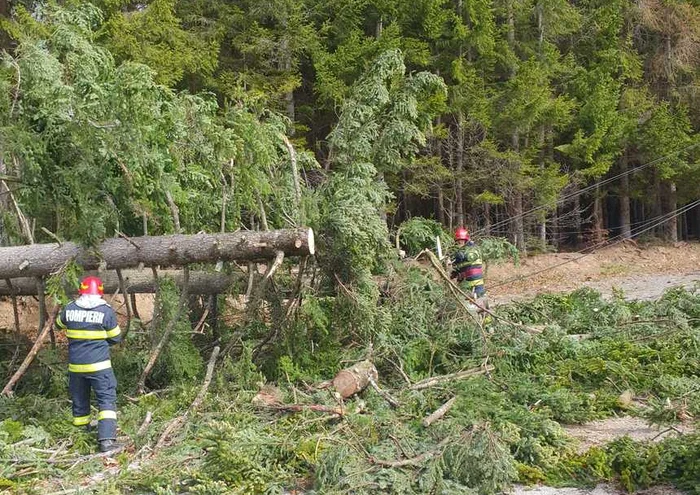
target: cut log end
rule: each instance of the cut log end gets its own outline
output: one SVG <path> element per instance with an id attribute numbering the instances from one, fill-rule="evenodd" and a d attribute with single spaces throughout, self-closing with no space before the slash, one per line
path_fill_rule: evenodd
<path id="1" fill-rule="evenodd" d="M 314 255 L 315 253 L 315 244 L 314 233 L 313 231 L 310 227 L 308 230 L 308 234 L 307 243 L 308 247 L 309 255 Z M 295 246 L 298 248 L 302 247 L 301 246 L 301 242 L 300 245 Z"/>

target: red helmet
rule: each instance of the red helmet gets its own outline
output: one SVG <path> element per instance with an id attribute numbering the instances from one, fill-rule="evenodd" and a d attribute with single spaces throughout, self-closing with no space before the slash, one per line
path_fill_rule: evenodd
<path id="1" fill-rule="evenodd" d="M 469 233 L 468 233 L 467 229 L 463 227 L 460 227 L 456 229 L 454 236 L 455 240 L 469 241 L 470 239 Z"/>
<path id="2" fill-rule="evenodd" d="M 88 276 L 81 281 L 78 291 L 80 295 L 104 295 L 104 289 L 103 284 L 100 278 L 93 276 Z"/>

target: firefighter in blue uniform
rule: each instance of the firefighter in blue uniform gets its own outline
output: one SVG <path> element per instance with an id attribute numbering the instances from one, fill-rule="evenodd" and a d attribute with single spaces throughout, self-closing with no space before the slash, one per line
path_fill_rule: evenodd
<path id="1" fill-rule="evenodd" d="M 109 346 L 119 342 L 121 332 L 115 312 L 102 297 L 104 293 L 103 284 L 98 277 L 88 276 L 80 283 L 79 297 L 65 306 L 59 314 L 56 321 L 58 327 L 65 330 L 69 345 L 69 388 L 72 400 L 73 425 L 90 427 L 90 400 L 91 388 L 95 393 L 98 406 L 98 442 L 100 452 L 107 452 L 121 447 L 116 442 L 117 421 L 116 406 L 116 379 L 111 366 Z"/>

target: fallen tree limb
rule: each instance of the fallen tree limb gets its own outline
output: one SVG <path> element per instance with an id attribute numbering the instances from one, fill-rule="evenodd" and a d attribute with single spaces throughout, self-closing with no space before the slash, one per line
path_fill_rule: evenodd
<path id="1" fill-rule="evenodd" d="M 278 251 L 275 256 L 274 261 L 267 267 L 266 271 L 248 302 L 246 308 L 247 318 L 251 319 L 257 310 L 258 305 L 265 295 L 265 291 L 270 280 L 279 267 L 282 265 L 285 256 L 283 251 Z"/>
<path id="2" fill-rule="evenodd" d="M 408 459 L 388 461 L 389 460 L 381 460 L 373 458 L 369 458 L 371 463 L 380 466 L 390 468 L 421 466 L 427 461 L 437 456 L 442 455 L 444 448 L 449 444 L 452 439 L 449 437 L 444 439 L 437 445 L 435 449 L 423 453 Z"/>
<path id="3" fill-rule="evenodd" d="M 155 447 L 155 451 L 158 451 L 165 443 L 167 439 L 177 432 L 190 415 L 196 412 L 204 401 L 211 382 L 216 361 L 219 355 L 220 347 L 216 346 L 213 350 L 208 363 L 204 381 L 195 399 L 185 413 L 169 422 L 160 437 Z"/>
<path id="4" fill-rule="evenodd" d="M 13 388 L 21 378 L 29 367 L 41 348 L 46 337 L 51 329 L 59 311 L 60 307 L 57 306 L 46 320 L 33 346 L 25 359 L 18 369 L 5 386 L 0 394 L 1 395 L 12 396 L 13 392 Z"/>
<path id="5" fill-rule="evenodd" d="M 147 413 L 142 423 L 137 432 L 137 436 L 141 436 L 144 435 L 148 428 L 152 420 L 153 415 L 152 411 L 147 411 Z"/>
<path id="6" fill-rule="evenodd" d="M 21 341 L 21 333 L 19 317 L 19 313 L 16 290 L 10 279 L 6 279 L 4 281 L 7 285 L 11 292 L 14 322 L 15 336 L 17 344 Z"/>
<path id="7" fill-rule="evenodd" d="M 494 369 L 493 364 L 462 371 L 450 374 L 437 376 L 426 379 L 416 383 L 409 387 L 409 390 L 422 390 L 437 385 L 460 380 L 487 373 Z"/>
<path id="8" fill-rule="evenodd" d="M 59 269 L 72 259 L 86 270 L 94 270 L 106 265 L 106 269 L 133 268 L 140 266 L 183 266 L 191 263 L 240 260 L 257 260 L 274 258 L 280 250 L 288 256 L 304 256 L 314 254 L 315 248 L 313 231 L 309 227 L 268 231 L 240 231 L 232 233 L 154 236 L 134 237 L 128 240 L 120 237 L 106 239 L 95 249 L 89 249 L 72 242 L 65 242 L 61 245 L 55 244 L 37 244 L 0 248 L 0 279 L 33 276 L 46 276 Z"/>
<path id="9" fill-rule="evenodd" d="M 116 272 L 118 280 L 119 290 L 122 295 L 127 312 L 127 319 L 125 329 L 121 340 L 126 340 L 131 327 L 132 311 L 131 304 L 131 300 L 128 293 L 124 279 L 122 271 L 117 268 Z"/>
<path id="10" fill-rule="evenodd" d="M 168 323 L 157 345 L 153 351 L 146 366 L 143 371 L 139 381 L 138 388 L 139 393 L 142 394 L 145 392 L 145 381 L 150 374 L 158 358 L 181 316 L 188 296 L 188 285 L 189 271 L 186 265 L 184 268 L 184 280 L 175 314 Z"/>
<path id="11" fill-rule="evenodd" d="M 469 294 L 464 291 L 456 284 L 452 281 L 442 267 L 434 254 L 429 250 L 423 250 L 416 258 L 426 255 L 438 273 L 445 281 L 454 297 L 460 304 L 475 320 L 478 325 L 485 343 L 487 338 L 483 328 L 483 325 L 476 315 L 473 315 L 466 304 L 467 301 L 476 307 L 480 311 L 498 320 L 513 326 L 530 331 L 529 327 L 503 318 L 497 315 Z"/>
<path id="12" fill-rule="evenodd" d="M 446 413 L 450 410 L 456 401 L 457 397 L 455 396 L 442 405 L 442 406 L 428 416 L 423 419 L 422 424 L 424 427 L 428 427 L 435 422 L 444 417 Z"/>
<path id="13" fill-rule="evenodd" d="M 370 384 L 377 393 L 381 396 L 389 403 L 391 407 L 396 408 L 400 407 L 400 403 L 390 394 L 386 391 L 381 389 L 373 378 L 369 375 L 369 380 Z"/>
<path id="14" fill-rule="evenodd" d="M 284 405 L 269 406 L 269 408 L 281 411 L 295 412 L 299 412 L 307 410 L 317 412 L 327 413 L 336 415 L 341 417 L 345 415 L 344 409 L 340 407 L 330 407 L 330 406 L 311 404 L 313 405 L 301 404 L 286 404 Z"/>

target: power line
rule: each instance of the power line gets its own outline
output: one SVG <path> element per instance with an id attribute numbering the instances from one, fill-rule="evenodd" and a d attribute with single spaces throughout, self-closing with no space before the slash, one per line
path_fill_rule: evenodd
<path id="1" fill-rule="evenodd" d="M 692 209 L 700 204 L 700 198 L 691 203 L 666 214 L 653 218 L 637 231 L 627 238 L 621 234 L 603 242 L 580 251 L 581 256 L 550 266 L 522 276 L 513 278 L 491 286 L 493 288 L 502 286 L 518 281 L 527 279 L 547 271 L 579 260 L 592 254 L 596 250 L 600 248 L 613 246 L 625 241 L 625 240 L 634 238 Z M 649 226 L 649 223 L 653 222 L 658 219 L 660 220 Z"/>
<path id="2" fill-rule="evenodd" d="M 637 172 L 695 147 L 700 146 L 700 141 L 675 151 L 669 154 L 628 170 L 619 174 L 597 182 L 558 199 L 535 207 L 527 211 L 504 220 L 502 220 L 491 225 L 490 228 L 496 228 L 509 223 L 516 219 L 524 217 L 541 210 L 554 206 L 565 203 L 572 199 L 598 187 L 607 184 L 620 178 Z M 482 233 L 485 229 L 476 230 L 475 235 Z"/>

